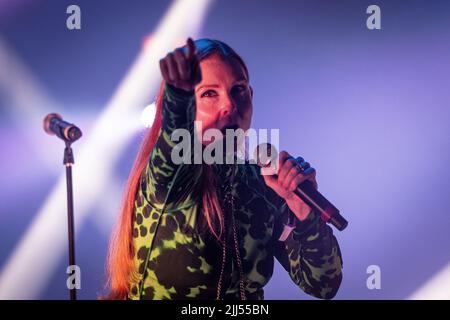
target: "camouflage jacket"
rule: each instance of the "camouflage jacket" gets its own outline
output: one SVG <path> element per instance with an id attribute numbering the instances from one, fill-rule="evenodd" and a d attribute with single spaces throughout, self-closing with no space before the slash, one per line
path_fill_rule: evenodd
<path id="1" fill-rule="evenodd" d="M 130 283 L 129 299 L 215 299 L 222 260 L 222 248 L 212 235 L 197 232 L 196 226 L 202 213 L 199 183 L 203 165 L 191 164 L 175 165 L 171 159 L 171 151 L 177 143 L 171 140 L 171 133 L 177 128 L 185 128 L 192 132 L 195 115 L 195 95 L 166 86 L 163 101 L 162 127 L 146 168 L 143 172 L 136 196 L 133 235 L 135 254 L 134 260 L 139 281 Z M 218 179 L 217 191 L 219 198 L 230 187 L 236 199 L 235 214 L 240 253 L 244 275 L 246 296 L 250 299 L 264 299 L 263 288 L 272 276 L 275 258 L 280 262 L 295 284 L 305 292 L 316 297 L 328 299 L 334 297 L 340 285 L 342 277 L 342 260 L 338 243 L 330 229 L 313 210 L 305 221 L 299 221 L 289 209 L 283 199 L 266 186 L 257 166 L 247 163 L 232 166 L 214 164 Z M 227 249 L 223 288 L 224 299 L 239 299 L 239 276 L 233 246 Z M 288 221 L 296 221 L 296 227 L 285 241 L 278 241 L 284 224 Z M 228 183 L 232 168 L 236 170 L 233 186 Z"/>

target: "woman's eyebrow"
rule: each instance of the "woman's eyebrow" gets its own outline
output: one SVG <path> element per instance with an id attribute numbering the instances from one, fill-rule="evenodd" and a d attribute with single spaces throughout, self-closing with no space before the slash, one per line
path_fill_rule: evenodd
<path id="1" fill-rule="evenodd" d="M 202 89 L 205 88 L 217 88 L 220 86 L 216 84 L 205 84 L 207 85 L 202 85 L 197 88 L 196 90 L 197 92 Z"/>
<path id="2" fill-rule="evenodd" d="M 204 88 L 217 88 L 221 87 L 217 84 L 205 84 L 200 86 L 196 89 L 196 93 L 197 92 Z M 247 83 L 247 80 L 244 78 L 237 80 L 232 84 L 234 85 L 238 84 Z"/>
<path id="3" fill-rule="evenodd" d="M 243 78 L 241 79 L 240 79 L 234 82 L 234 85 L 239 84 L 246 84 L 248 82 L 247 79 Z"/>

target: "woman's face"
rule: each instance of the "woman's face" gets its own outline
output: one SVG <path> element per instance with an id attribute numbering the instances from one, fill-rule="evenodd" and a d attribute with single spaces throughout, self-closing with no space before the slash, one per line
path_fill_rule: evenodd
<path id="1" fill-rule="evenodd" d="M 213 54 L 200 61 L 200 65 L 202 76 L 202 81 L 195 87 L 196 107 L 196 121 L 201 121 L 202 129 L 197 128 L 202 137 L 204 132 L 209 129 L 219 129 L 224 135 L 226 129 L 236 129 L 240 128 L 246 131 L 250 128 L 253 107 L 252 104 L 252 97 L 253 93 L 241 64 L 235 58 L 223 58 L 218 54 Z M 203 144 L 206 145 L 212 142 L 203 140 Z"/>

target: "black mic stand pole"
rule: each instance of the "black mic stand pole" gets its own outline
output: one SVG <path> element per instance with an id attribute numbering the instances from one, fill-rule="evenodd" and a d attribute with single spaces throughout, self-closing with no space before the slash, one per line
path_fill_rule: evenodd
<path id="1" fill-rule="evenodd" d="M 73 198 L 73 194 L 72 171 L 72 167 L 74 163 L 74 159 L 73 152 L 71 146 L 71 142 L 65 140 L 66 146 L 64 152 L 64 159 L 63 163 L 66 168 L 67 199 L 68 234 L 69 254 L 69 266 L 75 266 L 75 251 L 74 228 L 74 221 Z M 70 291 L 70 300 L 76 300 L 77 298 L 76 288 L 73 287 L 69 289 Z"/>

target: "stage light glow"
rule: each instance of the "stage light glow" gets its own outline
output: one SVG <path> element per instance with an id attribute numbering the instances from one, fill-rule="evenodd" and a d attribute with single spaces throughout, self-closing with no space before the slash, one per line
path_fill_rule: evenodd
<path id="1" fill-rule="evenodd" d="M 414 292 L 409 298 L 411 300 L 450 300 L 450 264 L 449 264 L 436 274 L 421 287 Z"/>
<path id="2" fill-rule="evenodd" d="M 90 133 L 86 133 L 85 138 L 74 146 L 76 164 L 73 171 L 75 212 L 75 231 L 79 230 L 89 210 L 99 198 L 107 194 L 109 178 L 113 169 L 113 165 L 124 149 L 127 141 L 140 126 L 138 109 L 150 101 L 149 93 L 155 92 L 160 79 L 158 60 L 172 49 L 179 39 L 196 36 L 209 6 L 212 0 L 178 0 L 173 3 L 152 37 L 152 45 L 146 46 L 139 55 Z M 66 195 L 65 175 L 62 175 L 4 266 L 0 274 L 0 299 L 37 299 L 46 286 L 67 246 Z"/>
<path id="3" fill-rule="evenodd" d="M 141 115 L 141 121 L 144 126 L 144 127 L 148 128 L 152 126 L 155 118 L 156 112 L 156 105 L 154 101 L 153 103 L 152 103 L 144 108 Z"/>

